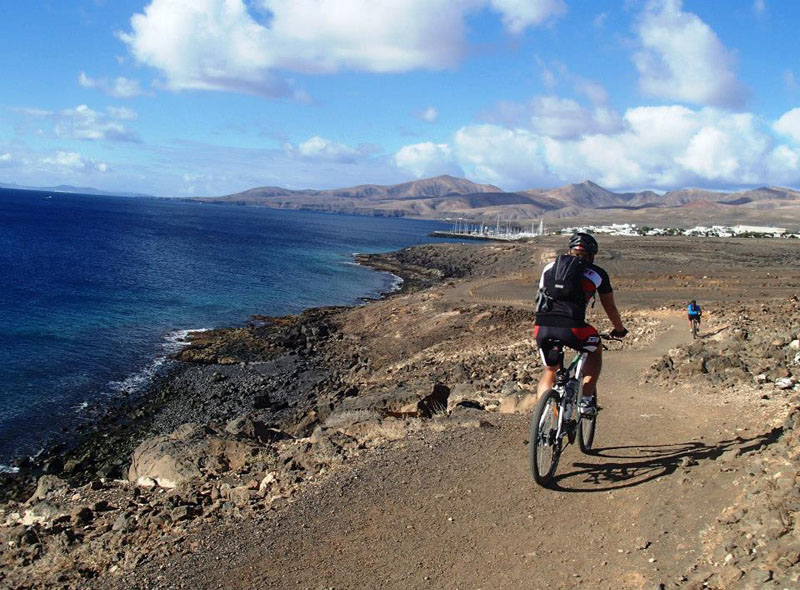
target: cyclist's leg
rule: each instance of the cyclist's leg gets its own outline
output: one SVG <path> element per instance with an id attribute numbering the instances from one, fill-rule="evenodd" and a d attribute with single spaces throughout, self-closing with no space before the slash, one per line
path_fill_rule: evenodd
<path id="1" fill-rule="evenodd" d="M 587 325 L 581 328 L 575 328 L 571 330 L 576 340 L 569 345 L 579 350 L 589 352 L 583 370 L 584 377 L 583 382 L 583 396 L 597 396 L 596 388 L 602 367 L 602 348 L 597 330 L 593 326 Z"/>
<path id="2" fill-rule="evenodd" d="M 597 396 L 597 384 L 602 368 L 602 356 L 601 349 L 599 346 L 598 349 L 588 354 L 586 362 L 584 366 L 583 396 Z"/>
<path id="3" fill-rule="evenodd" d="M 561 368 L 563 359 L 563 353 L 556 354 L 557 351 L 552 350 L 552 339 L 560 339 L 564 330 L 547 326 L 535 326 L 535 336 L 540 355 L 544 366 L 537 388 L 537 394 L 540 398 L 542 394 L 555 385 L 556 381 L 557 371 Z"/>
<path id="4" fill-rule="evenodd" d="M 560 366 L 548 367 L 550 366 L 545 366 L 539 380 L 537 387 L 537 394 L 540 398 L 542 394 L 555 385 L 557 372 Z"/>

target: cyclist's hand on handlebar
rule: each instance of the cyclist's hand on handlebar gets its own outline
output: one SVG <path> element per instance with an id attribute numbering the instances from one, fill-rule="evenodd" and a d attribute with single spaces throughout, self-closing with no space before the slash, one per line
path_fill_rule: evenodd
<path id="1" fill-rule="evenodd" d="M 611 338 L 618 339 L 624 338 L 629 332 L 627 329 L 623 328 L 620 332 L 615 329 L 609 332 L 609 335 Z"/>

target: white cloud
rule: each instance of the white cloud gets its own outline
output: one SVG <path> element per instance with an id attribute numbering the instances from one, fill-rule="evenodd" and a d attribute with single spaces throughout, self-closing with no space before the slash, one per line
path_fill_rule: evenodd
<path id="1" fill-rule="evenodd" d="M 624 112 L 619 131 L 569 135 L 544 134 L 537 126 L 507 128 L 496 125 L 474 125 L 461 128 L 452 138 L 453 161 L 473 180 L 492 183 L 510 190 L 549 186 L 591 179 L 611 189 L 620 190 L 639 188 L 672 189 L 687 186 L 722 188 L 768 184 L 800 185 L 800 148 L 780 143 L 767 126 L 751 113 L 734 113 L 710 107 L 697 110 L 677 105 L 655 107 L 637 107 Z M 800 132 L 794 121 L 795 112 L 789 111 L 778 128 Z M 450 153 L 448 143 L 436 146 L 440 153 Z"/>
<path id="2" fill-rule="evenodd" d="M 543 139 L 530 131 L 522 129 L 507 129 L 491 125 L 474 125 L 461 128 L 455 135 L 454 142 L 457 161 L 467 174 L 469 178 L 476 179 L 505 188 L 527 188 L 542 183 L 551 183 L 554 179 L 543 156 Z"/>
<path id="3" fill-rule="evenodd" d="M 575 86 L 576 91 L 584 95 L 594 104 L 605 104 L 608 100 L 608 94 L 604 87 L 600 84 L 590 80 L 580 79 L 576 79 Z"/>
<path id="4" fill-rule="evenodd" d="M 296 146 L 287 142 L 284 146 L 284 150 L 287 156 L 297 159 L 316 162 L 343 163 L 352 164 L 369 157 L 376 152 L 376 147 L 371 145 L 363 145 L 353 148 L 344 144 L 317 136 L 314 136 Z"/>
<path id="5" fill-rule="evenodd" d="M 502 123 L 511 128 L 520 127 L 533 130 L 539 135 L 556 138 L 575 138 L 585 135 L 600 133 L 615 133 L 622 130 L 622 122 L 618 114 L 601 102 L 596 106 L 589 108 L 572 99 L 549 95 L 533 97 L 528 103 L 502 102 L 496 105 L 482 117 L 484 121 Z M 595 97 L 602 97 L 602 86 L 590 84 Z"/>
<path id="6" fill-rule="evenodd" d="M 562 0 L 322 0 L 152 0 L 142 11 L 131 18 L 131 31 L 118 34 L 137 60 L 160 70 L 166 78 L 166 87 L 175 90 L 190 89 L 223 90 L 308 100 L 307 96 L 277 72 L 332 73 L 344 70 L 384 73 L 421 69 L 436 70 L 454 66 L 464 53 L 464 21 L 466 14 L 490 4 L 500 15 L 509 30 L 517 32 L 563 13 L 564 8 Z"/>
<path id="7" fill-rule="evenodd" d="M 41 162 L 43 164 L 65 169 L 76 172 L 98 172 L 102 173 L 107 172 L 109 168 L 106 163 L 100 162 L 87 158 L 76 152 L 57 151 L 54 155 L 42 159 Z"/>
<path id="8" fill-rule="evenodd" d="M 108 106 L 107 111 L 112 118 L 120 120 L 134 120 L 138 118 L 138 113 L 126 107 L 118 107 Z"/>
<path id="9" fill-rule="evenodd" d="M 766 164 L 769 182 L 765 182 L 765 184 L 780 185 L 791 185 L 797 188 L 800 181 L 798 177 L 798 170 L 800 170 L 800 149 L 796 148 L 791 148 L 784 145 L 779 145 L 773 149 L 766 159 Z"/>
<path id="10" fill-rule="evenodd" d="M 118 77 L 112 80 L 105 78 L 91 78 L 83 71 L 79 73 L 78 81 L 79 85 L 86 88 L 96 88 L 109 95 L 119 98 L 130 98 L 144 94 L 139 81 L 123 77 Z"/>
<path id="11" fill-rule="evenodd" d="M 451 147 L 446 144 L 435 144 L 430 141 L 417 144 L 404 146 L 394 155 L 394 164 L 399 168 L 409 172 L 418 178 L 448 174 L 459 175 L 464 173 L 455 162 Z"/>
<path id="12" fill-rule="evenodd" d="M 439 116 L 439 112 L 437 108 L 433 106 L 429 106 L 423 110 L 415 115 L 421 120 L 431 124 L 437 122 Z"/>
<path id="13" fill-rule="evenodd" d="M 31 108 L 20 108 L 15 111 L 30 118 L 47 120 L 52 124 L 51 130 L 37 129 L 36 133 L 43 136 L 52 135 L 61 139 L 96 140 L 123 142 L 140 142 L 137 134 L 123 125 L 120 121 L 136 119 L 137 115 L 135 111 L 124 107 L 108 107 L 105 113 L 96 111 L 85 105 L 80 105 L 74 108 L 53 111 Z"/>
<path id="14" fill-rule="evenodd" d="M 560 81 L 564 81 L 570 84 L 575 93 L 585 95 L 594 105 L 602 105 L 608 103 L 608 93 L 602 84 L 571 72 L 567 66 L 562 61 L 554 60 L 549 67 L 540 57 L 536 56 L 535 59 L 537 65 L 541 70 L 542 83 L 548 90 L 552 90 L 558 85 Z"/>
<path id="15" fill-rule="evenodd" d="M 624 118 L 628 127 L 626 131 L 613 137 L 589 137 L 577 147 L 581 157 L 573 161 L 574 165 L 585 167 L 589 177 L 597 178 L 599 183 L 618 188 L 644 186 L 669 189 L 697 185 L 725 187 L 747 185 L 763 182 L 768 178 L 764 161 L 772 146 L 771 136 L 751 114 L 733 114 L 709 107 L 697 111 L 677 106 L 641 107 L 627 111 Z"/>
<path id="16" fill-rule="evenodd" d="M 789 136 L 800 144 L 800 108 L 795 108 L 783 114 L 773 125 L 774 129 L 780 133 Z"/>
<path id="17" fill-rule="evenodd" d="M 640 90 L 648 96 L 705 105 L 738 108 L 745 102 L 746 90 L 734 73 L 735 57 L 722 43 L 712 29 L 695 14 L 682 11 L 682 0 L 651 0 L 637 24 L 636 29 L 640 46 L 633 59 L 640 76 Z"/>
<path id="18" fill-rule="evenodd" d="M 796 90 L 800 86 L 792 70 L 786 70 L 782 73 L 782 78 L 788 89 L 792 90 Z"/>
<path id="19" fill-rule="evenodd" d="M 753 10 L 756 16 L 760 17 L 764 15 L 766 11 L 766 0 L 754 0 L 753 5 Z"/>
<path id="20" fill-rule="evenodd" d="M 121 123 L 115 119 L 115 115 L 113 111 L 106 114 L 92 110 L 86 105 L 80 105 L 73 109 L 64 109 L 53 115 L 54 122 L 53 131 L 56 137 L 67 139 L 102 140 L 129 142 L 137 142 L 138 138 L 135 133 L 128 129 Z M 131 118 L 133 111 L 124 108 L 125 118 Z"/>
<path id="21" fill-rule="evenodd" d="M 68 182 L 88 175 L 99 174 L 104 174 L 110 171 L 110 167 L 107 163 L 90 158 L 74 151 L 35 152 L 18 145 L 15 150 L 0 154 L 0 165 L 14 173 L 14 180 L 26 184 L 41 185 L 50 182 Z"/>
<path id="22" fill-rule="evenodd" d="M 528 27 L 540 25 L 552 18 L 559 17 L 566 13 L 567 8 L 563 0 L 490 0 L 490 4 L 502 15 L 502 20 L 507 29 L 514 33 L 520 33 Z"/>
<path id="23" fill-rule="evenodd" d="M 676 157 L 676 162 L 682 165 L 686 170 L 707 181 L 720 181 L 738 184 L 755 184 L 761 182 L 764 177 L 763 161 L 771 146 L 769 136 L 762 130 L 758 129 L 753 115 L 746 113 L 742 114 L 712 116 L 690 139 L 683 153 Z"/>
<path id="24" fill-rule="evenodd" d="M 530 120 L 530 127 L 540 135 L 557 138 L 575 138 L 585 135 L 597 133 L 613 133 L 621 129 L 621 123 L 616 113 L 606 108 L 597 108 L 592 112 L 573 100 L 561 98 L 554 96 L 541 96 L 533 99 L 530 106 L 531 113 Z"/>

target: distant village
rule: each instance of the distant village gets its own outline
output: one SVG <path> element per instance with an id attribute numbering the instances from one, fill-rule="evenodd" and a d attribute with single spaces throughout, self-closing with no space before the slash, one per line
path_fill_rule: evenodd
<path id="1" fill-rule="evenodd" d="M 787 232 L 786 228 L 767 226 L 756 226 L 746 225 L 726 226 L 718 225 L 687 228 L 673 227 L 663 228 L 632 224 L 585 225 L 546 231 L 543 220 L 536 224 L 531 224 L 530 229 L 514 225 L 508 221 L 498 221 L 494 224 L 473 223 L 462 220 L 455 220 L 451 231 L 435 231 L 431 235 L 439 237 L 450 237 L 468 239 L 510 241 L 523 240 L 545 235 L 571 234 L 577 232 L 583 232 L 621 236 L 685 236 L 725 238 L 730 237 L 761 238 L 800 238 L 800 234 Z"/>
<path id="2" fill-rule="evenodd" d="M 634 224 L 610 224 L 612 225 L 571 227 L 562 229 L 559 233 L 572 233 L 580 231 L 625 236 L 686 236 L 709 237 L 743 237 L 766 238 L 800 238 L 800 234 L 788 233 L 785 228 L 766 226 L 755 226 L 747 225 L 725 226 L 720 225 L 706 226 L 696 226 L 692 228 L 681 228 L 677 227 L 663 228 L 644 226 L 638 226 Z"/>

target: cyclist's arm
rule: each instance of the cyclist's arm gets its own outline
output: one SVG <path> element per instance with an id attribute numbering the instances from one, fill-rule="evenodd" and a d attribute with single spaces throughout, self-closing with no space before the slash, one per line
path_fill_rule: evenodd
<path id="1" fill-rule="evenodd" d="M 599 299 L 606 313 L 613 325 L 615 330 L 618 332 L 624 332 L 624 327 L 618 310 L 616 306 L 613 294 L 613 290 L 607 293 L 599 293 Z"/>

